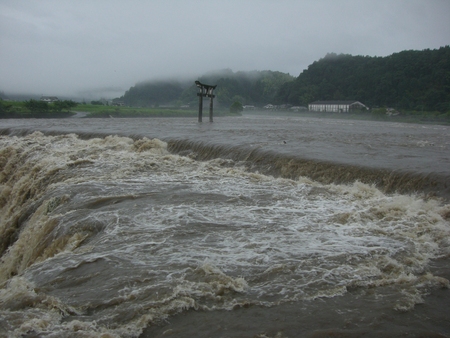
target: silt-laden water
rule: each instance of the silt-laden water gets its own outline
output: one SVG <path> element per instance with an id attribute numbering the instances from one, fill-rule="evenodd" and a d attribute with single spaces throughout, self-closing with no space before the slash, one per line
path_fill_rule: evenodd
<path id="1" fill-rule="evenodd" d="M 2 120 L 0 143 L 0 226 L 2 259 L 0 265 L 0 330 L 8 337 L 271 337 L 448 336 L 450 332 L 448 313 L 450 207 L 448 203 L 450 168 L 450 127 L 440 126 L 281 117 L 217 118 L 213 124 L 184 119 L 112 119 Z"/>

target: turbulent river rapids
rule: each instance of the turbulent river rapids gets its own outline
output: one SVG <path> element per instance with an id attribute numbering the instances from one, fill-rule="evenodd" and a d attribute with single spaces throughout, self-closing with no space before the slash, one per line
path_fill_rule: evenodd
<path id="1" fill-rule="evenodd" d="M 444 126 L 292 117 L 245 116 L 217 118 L 214 123 L 201 123 L 185 118 L 117 119 L 1 120 L 0 130 L 0 334 L 9 337 L 357 337 L 401 336 L 414 337 L 450 337 L 449 292 L 450 258 L 450 127 Z"/>

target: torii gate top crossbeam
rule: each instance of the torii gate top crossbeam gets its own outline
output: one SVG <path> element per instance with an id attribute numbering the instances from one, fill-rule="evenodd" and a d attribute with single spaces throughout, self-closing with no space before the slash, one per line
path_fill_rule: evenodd
<path id="1" fill-rule="evenodd" d="M 207 96 L 210 97 L 214 97 L 213 92 L 217 85 L 212 86 L 212 85 L 203 84 L 199 81 L 195 81 L 196 86 L 198 87 L 200 91 L 198 95 L 200 96 L 201 95 L 205 97 Z"/>

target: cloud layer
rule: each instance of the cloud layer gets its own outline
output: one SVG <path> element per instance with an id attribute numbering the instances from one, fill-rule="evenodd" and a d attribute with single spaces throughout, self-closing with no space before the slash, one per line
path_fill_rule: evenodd
<path id="1" fill-rule="evenodd" d="M 450 0 L 376 0 L 301 0 L 193 0 L 189 1 L 91 0 L 66 1 L 48 0 L 35 1 L 0 0 L 0 91 L 57 95 L 79 96 L 85 93 L 112 97 L 120 95 L 137 82 L 155 78 L 198 76 L 208 71 L 227 68 L 235 70 L 277 70 L 297 76 L 310 64 L 329 52 L 359 55 L 384 56 L 407 49 L 431 49 L 450 44 Z"/>

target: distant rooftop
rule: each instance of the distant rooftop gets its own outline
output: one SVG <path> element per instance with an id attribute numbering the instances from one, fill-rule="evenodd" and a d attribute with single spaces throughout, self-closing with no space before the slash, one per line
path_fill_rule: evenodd
<path id="1" fill-rule="evenodd" d="M 59 101 L 58 97 L 54 96 L 41 96 L 40 100 L 43 101 L 51 102 L 58 101 Z"/>
<path id="2" fill-rule="evenodd" d="M 360 101 L 352 100 L 331 100 L 327 101 L 315 101 L 309 104 L 339 104 L 343 105 L 350 104 L 357 102 L 359 102 Z"/>

